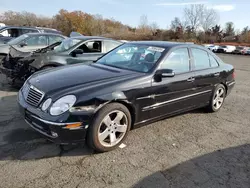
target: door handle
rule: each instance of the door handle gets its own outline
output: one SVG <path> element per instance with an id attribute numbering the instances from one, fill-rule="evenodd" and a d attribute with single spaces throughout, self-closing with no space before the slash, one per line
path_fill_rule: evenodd
<path id="1" fill-rule="evenodd" d="M 193 77 L 191 77 L 187 79 L 188 82 L 192 82 L 196 79 Z"/>
<path id="2" fill-rule="evenodd" d="M 216 76 L 216 77 L 220 75 L 220 73 L 218 72 L 213 75 Z"/>

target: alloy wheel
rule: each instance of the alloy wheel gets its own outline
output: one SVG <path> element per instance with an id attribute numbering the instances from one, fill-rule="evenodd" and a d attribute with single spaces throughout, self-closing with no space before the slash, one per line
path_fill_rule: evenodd
<path id="1" fill-rule="evenodd" d="M 213 107 L 217 110 L 221 107 L 224 101 L 224 97 L 225 91 L 223 88 L 219 88 L 216 92 L 216 93 L 213 100 Z"/>
<path id="2" fill-rule="evenodd" d="M 115 110 L 106 115 L 102 121 L 99 127 L 98 132 L 98 139 L 101 144 L 105 147 L 112 147 L 116 145 L 122 140 L 126 133 L 128 128 L 128 119 L 124 112 L 123 112 L 119 110 Z"/>

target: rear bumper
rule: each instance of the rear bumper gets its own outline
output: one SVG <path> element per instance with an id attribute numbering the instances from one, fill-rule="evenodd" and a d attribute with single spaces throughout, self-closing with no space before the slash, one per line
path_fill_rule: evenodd
<path id="1" fill-rule="evenodd" d="M 236 83 L 235 81 L 230 81 L 232 82 L 228 82 L 226 83 L 227 87 L 227 97 L 231 92 Z"/>

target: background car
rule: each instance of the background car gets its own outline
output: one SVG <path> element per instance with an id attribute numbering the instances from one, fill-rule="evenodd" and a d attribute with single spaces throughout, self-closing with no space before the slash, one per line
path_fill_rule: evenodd
<path id="1" fill-rule="evenodd" d="M 4 57 L 9 53 L 9 49 L 11 45 L 12 46 L 16 49 L 23 52 L 29 52 L 34 51 L 38 49 L 43 48 L 47 46 L 56 42 L 61 41 L 67 37 L 64 36 L 59 34 L 47 33 L 29 33 L 20 36 L 14 39 L 13 39 L 6 44 L 4 44 L 0 45 L 0 56 Z"/>
<path id="2" fill-rule="evenodd" d="M 244 47 L 241 51 L 242 56 L 243 55 L 247 55 L 247 51 L 249 50 L 249 47 Z"/>
<path id="3" fill-rule="evenodd" d="M 219 46 L 217 45 L 207 45 L 206 48 L 214 52 L 216 52 Z"/>
<path id="4" fill-rule="evenodd" d="M 61 41 L 60 41 L 48 46 L 49 47 L 42 48 L 32 52 L 23 52 L 19 51 L 12 46 L 10 46 L 10 51 L 8 55 L 4 58 L 3 59 L 1 64 L 0 62 L 0 72 L 4 74 L 9 82 L 9 84 L 15 87 L 20 88 L 28 77 L 32 74 L 29 68 L 29 64 L 33 62 L 35 58 L 51 51 L 57 46 L 61 44 Z"/>
<path id="5" fill-rule="evenodd" d="M 36 71 L 47 68 L 51 68 L 59 66 L 79 63 L 92 62 L 96 60 L 105 54 L 123 43 L 115 40 L 102 37 L 92 36 L 80 36 L 68 38 L 62 41 L 62 43 L 49 53 L 44 54 L 35 58 L 33 62 L 30 64 L 30 68 L 34 71 Z"/>
<path id="6" fill-rule="evenodd" d="M 0 71 L 8 77 L 9 82 L 12 86 L 20 88 L 28 77 L 35 72 L 40 70 L 52 68 L 59 66 L 77 63 L 91 63 L 96 60 L 104 54 L 109 51 L 123 43 L 110 39 L 99 37 L 86 37 L 80 36 L 76 37 L 68 38 L 60 42 L 55 43 L 45 48 L 42 48 L 31 53 L 21 52 L 11 46 L 10 51 L 7 57 L 3 59 L 2 63 L 0 66 Z"/>
<path id="7" fill-rule="evenodd" d="M 27 27 L 9 26 L 3 26 L 1 27 L 0 28 L 0 44 L 3 43 L 5 43 L 9 41 L 14 38 L 18 37 L 24 34 L 31 33 L 50 33 L 61 34 L 61 32 L 55 29 L 42 27 Z"/>
<path id="8" fill-rule="evenodd" d="M 242 54 L 242 50 L 245 48 L 242 46 L 237 46 L 236 49 L 231 53 L 236 54 Z"/>
<path id="9" fill-rule="evenodd" d="M 250 48 L 248 47 L 244 53 L 244 55 L 250 55 Z"/>
<path id="10" fill-rule="evenodd" d="M 49 139 L 57 143 L 77 143 L 87 141 L 88 145 L 98 152 L 105 152 L 115 149 L 123 142 L 131 128 L 139 127 L 145 124 L 194 109 L 204 107 L 211 112 L 216 112 L 220 110 L 227 96 L 235 85 L 235 76 L 233 66 L 222 62 L 215 54 L 203 47 L 191 44 L 146 41 L 125 43 L 102 57 L 94 64 L 79 64 L 41 71 L 31 76 L 25 83 L 18 95 L 20 110 L 26 120 L 32 128 Z"/>
<path id="11" fill-rule="evenodd" d="M 222 46 L 219 46 L 215 52 L 220 53 L 231 53 L 237 48 L 234 46 L 228 45 L 224 46 L 226 45 Z"/>

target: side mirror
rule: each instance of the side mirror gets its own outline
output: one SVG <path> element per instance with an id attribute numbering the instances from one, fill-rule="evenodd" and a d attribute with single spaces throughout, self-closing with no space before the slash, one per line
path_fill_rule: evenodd
<path id="1" fill-rule="evenodd" d="M 162 78 L 170 77 L 174 77 L 175 75 L 174 71 L 171 69 L 159 69 L 161 70 L 157 70 L 155 74 L 155 81 L 159 82 L 163 79 Z"/>
<path id="2" fill-rule="evenodd" d="M 76 55 L 81 54 L 83 54 L 85 52 L 81 49 L 76 49 L 71 53 L 73 57 L 76 57 Z"/>
<path id="3" fill-rule="evenodd" d="M 27 43 L 23 41 L 20 43 L 20 47 L 28 46 L 27 45 Z"/>

